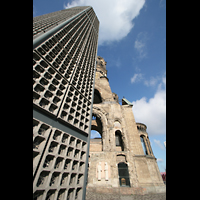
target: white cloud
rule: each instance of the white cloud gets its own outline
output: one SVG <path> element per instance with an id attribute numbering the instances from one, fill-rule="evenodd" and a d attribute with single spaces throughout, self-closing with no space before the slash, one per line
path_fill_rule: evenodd
<path id="1" fill-rule="evenodd" d="M 161 144 L 160 140 L 158 140 L 154 139 L 155 144 L 160 148 L 163 150 L 164 150 L 164 146 Z"/>
<path id="2" fill-rule="evenodd" d="M 158 84 L 158 88 L 159 90 L 161 86 L 162 87 L 163 84 L 166 85 L 166 79 L 167 78 L 158 76 L 154 77 L 152 75 L 148 81 L 144 76 L 144 74 L 140 73 L 135 73 L 131 79 L 131 83 L 140 82 L 142 79 L 144 84 L 144 85 L 148 87 L 152 86 L 156 86 Z M 135 70 L 139 72 L 139 70 L 137 69 Z M 157 83 L 162 82 L 159 84 Z"/>
<path id="3" fill-rule="evenodd" d="M 131 102 L 133 103 L 133 111 L 136 122 L 140 122 L 146 124 L 147 126 L 147 131 L 149 135 L 155 135 L 166 134 L 166 77 L 163 77 L 161 82 L 158 86 L 157 90 L 153 98 L 150 98 L 148 101 L 146 97 L 142 97 L 141 99 Z"/>
<path id="4" fill-rule="evenodd" d="M 159 158 L 158 157 L 157 162 L 161 162 L 162 164 L 163 160 L 164 159 Z"/>
<path id="5" fill-rule="evenodd" d="M 151 77 L 150 80 L 146 80 L 144 81 L 144 85 L 149 86 L 147 87 L 151 86 L 155 86 L 158 82 L 158 81 L 163 80 L 159 77 Z"/>
<path id="6" fill-rule="evenodd" d="M 131 79 L 131 83 L 139 82 L 142 78 L 143 80 L 143 74 L 139 73 L 137 74 L 136 72 Z"/>
<path id="7" fill-rule="evenodd" d="M 142 59 L 146 57 L 147 55 L 146 41 L 148 40 L 147 33 L 145 32 L 140 32 L 137 36 L 136 40 L 134 44 L 134 47 L 139 55 L 139 58 Z"/>
<path id="8" fill-rule="evenodd" d="M 118 41 L 127 36 L 128 33 L 130 32 L 134 25 L 132 21 L 134 18 L 138 16 L 140 11 L 143 7 L 145 3 L 145 0 L 74 0 L 70 3 L 67 3 L 67 5 L 64 4 L 64 8 L 67 8 L 75 6 L 81 6 L 88 5 L 92 6 L 100 22 L 99 37 L 99 45 L 101 45 L 105 43 L 109 43 L 114 41 Z"/>
<path id="9" fill-rule="evenodd" d="M 160 7 L 164 7 L 165 5 L 167 3 L 162 1 L 164 0 L 160 0 L 159 5 Z"/>

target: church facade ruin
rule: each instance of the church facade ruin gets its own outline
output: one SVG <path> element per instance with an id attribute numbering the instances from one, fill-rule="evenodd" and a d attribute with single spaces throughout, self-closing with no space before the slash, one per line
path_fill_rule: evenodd
<path id="1" fill-rule="evenodd" d="M 97 56 L 95 80 L 95 86 L 93 104 L 92 119 L 91 130 L 97 130 L 102 138 L 95 138 L 90 140 L 90 146 L 88 166 L 88 170 L 87 191 L 100 192 L 134 194 L 158 193 L 165 192 L 166 188 L 161 177 L 157 162 L 152 150 L 148 135 L 146 131 L 147 127 L 145 124 L 135 122 L 134 116 L 132 110 L 132 104 L 123 97 L 121 106 L 119 103 L 118 95 L 112 92 L 108 80 L 105 60 L 101 57 Z"/>

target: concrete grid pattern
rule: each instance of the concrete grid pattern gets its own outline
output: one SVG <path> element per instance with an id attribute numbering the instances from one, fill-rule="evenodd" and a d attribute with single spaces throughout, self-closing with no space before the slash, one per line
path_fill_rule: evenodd
<path id="1" fill-rule="evenodd" d="M 33 200 L 58 199 L 82 200 L 85 196 L 86 173 L 87 169 L 88 146 L 90 127 L 92 104 L 92 99 L 94 87 L 94 82 L 95 66 L 97 50 L 99 22 L 92 7 L 88 6 L 84 7 L 76 7 L 48 14 L 34 18 L 33 29 L 34 40 L 33 41 Z"/>
<path id="2" fill-rule="evenodd" d="M 83 141 L 78 138 L 55 128 L 53 128 L 42 122 L 36 119 L 33 119 L 33 123 L 34 127 L 33 132 L 33 152 L 34 156 L 33 165 L 33 175 L 37 166 L 40 173 L 37 173 L 34 180 L 33 185 L 35 189 L 34 195 L 34 199 L 39 198 L 45 195 L 51 199 L 56 197 L 63 198 L 67 195 L 67 198 L 72 198 L 81 199 L 83 184 L 83 180 L 85 167 L 86 155 L 87 143 Z M 41 156 L 42 150 L 44 151 L 43 154 L 40 165 L 38 167 L 38 162 Z M 45 150 L 42 149 L 46 146 Z M 66 193 L 68 188 L 68 193 Z M 59 190 L 59 192 L 56 191 Z"/>
<path id="3" fill-rule="evenodd" d="M 39 108 L 46 111 L 50 114 L 55 116 L 61 120 L 61 121 L 69 123 L 82 131 L 88 133 L 89 129 L 89 120 L 91 107 L 95 62 L 97 42 L 98 35 L 97 37 L 96 29 L 92 27 L 87 15 L 89 15 L 95 24 L 95 13 L 91 8 L 86 15 L 86 13 L 68 23 L 67 26 L 62 29 L 34 49 L 33 54 L 33 104 Z"/>
<path id="4" fill-rule="evenodd" d="M 66 20 L 69 19 L 83 10 L 84 9 L 89 7 L 87 6 L 83 6 L 79 7 L 75 7 L 68 9 L 58 11 L 54 12 L 39 16 L 33 18 L 33 37 L 35 38 L 36 35 L 40 34 L 49 30 Z"/>

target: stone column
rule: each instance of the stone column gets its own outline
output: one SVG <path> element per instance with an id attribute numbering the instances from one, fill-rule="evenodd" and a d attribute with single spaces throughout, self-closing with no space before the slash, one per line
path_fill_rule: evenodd
<path id="1" fill-rule="evenodd" d="M 105 180 L 108 181 L 108 165 L 106 161 L 105 163 L 105 169 L 104 167 L 105 175 Z"/>
<path id="2" fill-rule="evenodd" d="M 99 162 L 97 169 L 98 177 L 98 181 L 102 180 L 101 179 L 101 170 L 102 172 L 101 167 L 101 162 Z"/>
<path id="3" fill-rule="evenodd" d="M 151 153 L 149 154 L 152 156 L 154 156 L 153 153 L 150 143 L 149 138 L 147 138 L 147 141 L 149 149 Z"/>
<path id="4" fill-rule="evenodd" d="M 148 153 L 148 155 L 150 155 L 149 146 L 148 144 L 147 146 L 147 140 L 146 136 L 144 137 L 143 137 L 146 148 L 146 149 Z"/>

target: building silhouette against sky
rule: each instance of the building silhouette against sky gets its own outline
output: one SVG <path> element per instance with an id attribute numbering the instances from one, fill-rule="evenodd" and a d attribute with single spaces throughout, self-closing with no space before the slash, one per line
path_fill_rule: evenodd
<path id="1" fill-rule="evenodd" d="M 89 162 L 88 174 L 87 193 L 94 195 L 98 193 L 107 193 L 117 195 L 120 200 L 120 195 L 127 194 L 135 194 L 158 193 L 165 192 L 166 188 L 163 182 L 157 163 L 156 159 L 152 150 L 146 125 L 142 123 L 136 122 L 132 110 L 133 104 L 126 99 L 125 98 L 119 99 L 117 94 L 112 92 L 110 87 L 109 78 L 107 75 L 106 62 L 102 57 L 97 56 L 95 79 L 94 99 L 93 104 L 91 130 L 98 132 L 100 134 L 93 133 L 90 141 Z"/>
<path id="2" fill-rule="evenodd" d="M 88 6 L 76 7 L 47 14 L 33 18 L 33 199 L 85 199 L 85 192 L 87 176 L 88 157 L 92 111 L 92 104 L 94 85 L 94 79 L 96 63 L 98 41 L 99 21 L 92 7 Z"/>
<path id="3" fill-rule="evenodd" d="M 99 25 L 99 21 L 92 7 L 90 6 L 79 6 L 47 14 L 33 18 L 33 199 L 43 200 L 44 199 L 67 199 L 71 200 L 76 199 L 80 200 L 85 199 L 86 193 L 86 184 L 88 194 L 97 193 L 124 194 L 141 194 L 165 192 L 165 187 L 154 155 L 150 143 L 146 125 L 141 123 L 136 123 L 132 110 L 133 104 L 124 98 L 119 102 L 118 95 L 112 92 L 107 75 L 106 63 L 104 59 L 97 55 Z M 90 140 L 91 129 L 97 131 L 101 137 Z"/>

